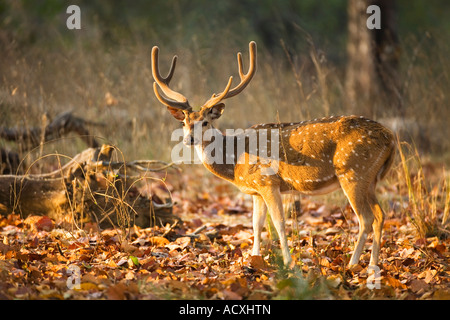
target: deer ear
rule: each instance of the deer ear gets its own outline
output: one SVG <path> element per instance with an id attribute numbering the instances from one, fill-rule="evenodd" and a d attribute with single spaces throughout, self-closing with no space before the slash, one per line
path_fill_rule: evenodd
<path id="1" fill-rule="evenodd" d="M 184 114 L 183 110 L 177 109 L 178 108 L 167 107 L 168 111 L 172 114 L 173 117 L 179 121 L 184 121 L 185 117 L 185 112 Z"/>
<path id="2" fill-rule="evenodd" d="M 225 106 L 225 104 L 224 103 L 220 103 L 211 107 L 210 110 L 209 114 L 211 118 L 211 120 L 215 120 L 219 118 L 222 114 L 224 110 Z"/>

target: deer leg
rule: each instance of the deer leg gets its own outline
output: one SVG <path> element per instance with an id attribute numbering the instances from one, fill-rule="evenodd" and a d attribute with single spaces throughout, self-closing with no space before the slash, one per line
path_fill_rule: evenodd
<path id="1" fill-rule="evenodd" d="M 269 210 L 270 215 L 275 228 L 279 236 L 283 258 L 284 266 L 289 266 L 292 261 L 290 254 L 285 231 L 285 222 L 281 194 L 279 188 L 272 188 L 263 194 L 263 198 Z"/>
<path id="2" fill-rule="evenodd" d="M 374 221 L 374 217 L 370 203 L 367 196 L 367 187 L 363 185 L 346 181 L 340 181 L 341 186 L 351 205 L 354 211 L 358 218 L 359 224 L 359 232 L 357 241 L 355 247 L 354 251 L 350 260 L 349 265 L 350 266 L 358 264 L 360 257 L 369 233 L 372 231 L 372 225 Z"/>
<path id="3" fill-rule="evenodd" d="M 370 262 L 370 266 L 374 266 L 378 265 L 378 260 L 381 244 L 382 231 L 383 227 L 385 214 L 378 202 L 376 198 L 374 190 L 376 186 L 373 186 L 373 189 L 369 192 L 368 196 L 368 200 L 370 204 L 372 211 L 374 215 L 374 221 L 372 225 L 374 234 L 373 237 L 373 243 L 371 257 Z"/>
<path id="4" fill-rule="evenodd" d="M 260 255 L 261 232 L 265 221 L 267 208 L 263 198 L 256 194 L 253 198 L 253 221 L 254 241 L 252 253 L 253 256 L 256 256 Z"/>

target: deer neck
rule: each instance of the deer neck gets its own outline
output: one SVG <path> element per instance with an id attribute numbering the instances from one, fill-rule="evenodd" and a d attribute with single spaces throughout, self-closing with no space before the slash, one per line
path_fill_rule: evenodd
<path id="1" fill-rule="evenodd" d="M 235 136 L 224 135 L 221 131 L 213 127 L 208 135 L 207 133 L 202 140 L 202 143 L 195 146 L 198 156 L 205 167 L 215 175 L 226 180 L 233 182 L 235 178 L 234 174 L 236 163 L 235 145 L 237 137 Z"/>

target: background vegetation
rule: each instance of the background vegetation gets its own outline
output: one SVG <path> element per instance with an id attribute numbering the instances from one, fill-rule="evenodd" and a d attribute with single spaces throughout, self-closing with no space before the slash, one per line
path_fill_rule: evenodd
<path id="1" fill-rule="evenodd" d="M 24 1 L 0 1 L 0 100 L 1 126 L 39 126 L 43 112 L 53 116 L 64 110 L 73 109 L 76 115 L 100 121 L 108 125 L 103 128 L 91 128 L 92 132 L 118 146 L 130 158 L 158 158 L 168 160 L 171 148 L 170 133 L 178 125 L 154 97 L 149 59 L 151 47 L 156 44 L 161 47 L 161 70 L 167 69 L 172 55 L 177 54 L 180 58 L 173 85 L 187 96 L 193 105 L 200 105 L 213 93 L 223 89 L 229 75 L 237 73 L 236 52 L 241 51 L 247 56 L 248 42 L 255 39 L 258 44 L 258 74 L 244 93 L 227 102 L 227 111 L 218 125 L 222 128 L 242 128 L 258 122 L 275 121 L 278 113 L 281 121 L 301 120 L 327 115 L 355 112 L 346 105 L 344 85 L 346 59 L 347 15 L 345 1 L 329 1 L 322 3 L 315 1 L 196 1 L 116 1 L 112 4 L 104 1 L 75 1 L 82 11 L 82 30 L 66 29 L 66 1 Z M 416 142 L 439 156 L 448 150 L 449 88 L 449 49 L 450 23 L 447 18 L 450 8 L 448 1 L 399 1 L 398 6 L 398 30 L 401 46 L 401 77 L 406 114 L 422 131 Z M 370 116 L 377 119 L 396 116 L 393 106 L 382 104 Z M 50 147 L 73 155 L 80 146 L 75 140 Z M 360 105 L 361 113 L 367 109 Z"/>

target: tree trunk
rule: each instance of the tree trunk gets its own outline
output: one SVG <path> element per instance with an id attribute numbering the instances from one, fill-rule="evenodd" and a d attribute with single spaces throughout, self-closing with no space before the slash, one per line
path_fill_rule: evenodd
<path id="1" fill-rule="evenodd" d="M 400 53 L 396 29 L 396 19 L 395 0 L 348 0 L 348 32 L 347 53 L 348 57 L 345 86 L 348 102 L 352 112 L 372 117 L 377 116 L 388 107 L 397 114 L 403 114 L 402 101 L 399 89 L 398 70 L 399 57 Z M 377 5 L 381 12 L 380 17 L 381 29 L 369 29 L 366 23 L 371 14 L 366 12 L 369 5 Z M 381 111 L 377 108 L 380 104 L 384 107 Z"/>

